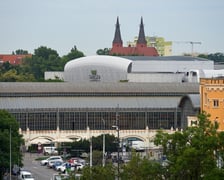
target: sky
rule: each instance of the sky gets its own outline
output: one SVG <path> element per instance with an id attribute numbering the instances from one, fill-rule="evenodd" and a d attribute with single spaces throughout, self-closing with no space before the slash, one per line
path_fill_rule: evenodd
<path id="1" fill-rule="evenodd" d="M 127 46 L 127 41 L 133 41 L 134 37 L 138 36 L 140 20 L 143 17 L 144 28 L 146 36 L 153 36 L 164 37 L 166 41 L 173 41 L 173 55 L 180 55 L 184 53 L 191 53 L 192 45 L 185 42 L 201 42 L 201 44 L 194 44 L 193 51 L 200 53 L 209 53 L 224 52 L 224 0 L 0 0 L 0 54 L 9 54 L 18 49 L 28 50 L 29 53 L 34 53 L 34 50 L 41 46 L 45 46 L 55 50 L 62 56 L 68 54 L 73 47 L 75 46 L 87 56 L 91 55 L 95 55 L 98 49 L 111 48 L 115 30 L 116 17 L 119 17 L 121 34 L 124 46 Z"/>

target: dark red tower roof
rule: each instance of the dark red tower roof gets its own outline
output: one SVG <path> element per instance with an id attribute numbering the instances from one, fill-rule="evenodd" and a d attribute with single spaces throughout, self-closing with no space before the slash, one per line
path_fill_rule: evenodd
<path id="1" fill-rule="evenodd" d="M 143 23 L 143 19 L 141 16 L 141 21 L 140 25 L 139 34 L 137 42 L 137 44 L 145 44 L 146 46 L 147 42 L 145 38 L 144 27 Z"/>
<path id="2" fill-rule="evenodd" d="M 122 45 L 123 43 L 122 38 L 121 40 L 120 26 L 119 22 L 119 18 L 117 17 L 116 27 L 115 32 L 113 43 L 114 44 L 118 44 Z"/>
<path id="3" fill-rule="evenodd" d="M 143 18 L 141 18 L 141 22 L 140 26 L 139 35 L 136 46 L 134 47 L 129 46 L 127 47 L 123 47 L 123 42 L 121 38 L 119 20 L 117 16 L 117 21 L 116 26 L 114 39 L 113 41 L 113 45 L 109 53 L 110 55 L 125 56 L 158 56 L 158 52 L 157 52 L 156 48 L 152 47 L 147 47 L 147 42 L 145 38 L 144 27 L 143 22 Z"/>

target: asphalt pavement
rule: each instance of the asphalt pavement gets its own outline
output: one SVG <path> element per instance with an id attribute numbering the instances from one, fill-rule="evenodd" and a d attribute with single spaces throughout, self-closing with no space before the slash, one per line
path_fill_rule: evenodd
<path id="1" fill-rule="evenodd" d="M 21 168 L 24 170 L 26 170 L 32 173 L 35 179 L 36 180 L 51 180 L 52 176 L 57 173 L 57 172 L 52 169 L 49 168 L 45 166 L 41 166 L 39 161 L 35 160 L 39 157 L 40 157 L 44 156 L 42 154 L 32 153 L 25 153 L 24 156 L 23 162 L 24 166 Z"/>

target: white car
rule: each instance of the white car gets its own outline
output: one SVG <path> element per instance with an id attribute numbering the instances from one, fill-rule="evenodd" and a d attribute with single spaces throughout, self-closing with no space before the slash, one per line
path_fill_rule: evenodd
<path id="1" fill-rule="evenodd" d="M 71 164 L 67 162 L 63 163 L 60 167 L 59 165 L 56 170 L 62 172 L 60 173 L 65 173 L 67 168 L 70 168 L 70 171 L 74 171 L 75 169 L 75 165 L 73 164 Z"/>
<path id="2" fill-rule="evenodd" d="M 55 161 L 53 162 L 58 161 L 63 161 L 61 156 L 52 156 L 44 160 L 41 160 L 40 164 L 44 166 L 48 164 L 49 161 L 53 161 L 51 162 Z"/>
<path id="3" fill-rule="evenodd" d="M 34 180 L 34 178 L 32 174 L 28 171 L 22 171 L 24 170 L 20 171 L 20 173 L 18 177 L 19 180 Z"/>
<path id="4" fill-rule="evenodd" d="M 48 161 L 47 166 L 47 167 L 52 168 L 54 164 L 54 163 L 59 162 L 63 163 L 61 162 L 63 162 L 62 158 L 61 160 L 52 160 Z"/>

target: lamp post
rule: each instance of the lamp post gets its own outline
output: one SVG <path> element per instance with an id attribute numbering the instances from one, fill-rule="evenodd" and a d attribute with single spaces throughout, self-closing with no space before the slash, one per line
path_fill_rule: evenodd
<path id="1" fill-rule="evenodd" d="M 105 121 L 106 120 L 102 119 L 103 123 L 103 154 L 102 165 L 104 168 L 105 164 Z"/>
<path id="2" fill-rule="evenodd" d="M 92 169 L 92 135 L 90 138 L 90 166 Z"/>
<path id="3" fill-rule="evenodd" d="M 119 173 L 120 175 L 119 169 L 119 165 L 120 157 L 119 152 L 120 144 L 119 131 L 119 126 L 115 125 L 111 126 L 114 128 L 116 128 L 117 134 L 117 140 L 118 138 L 117 142 L 118 140 L 117 145 L 118 143 L 117 148 L 117 164 L 118 176 L 118 180 L 119 180 Z"/>
<path id="4" fill-rule="evenodd" d="M 9 172 L 10 170 L 9 174 L 10 180 L 11 180 L 11 175 L 12 169 L 11 171 L 12 165 L 12 157 L 11 150 L 12 152 L 11 140 L 12 142 L 11 133 L 11 125 L 10 127 L 10 165 Z"/>

